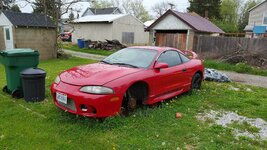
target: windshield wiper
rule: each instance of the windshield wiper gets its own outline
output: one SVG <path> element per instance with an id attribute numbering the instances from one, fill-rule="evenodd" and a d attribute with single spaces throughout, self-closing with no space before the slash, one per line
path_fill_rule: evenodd
<path id="1" fill-rule="evenodd" d="M 129 66 L 133 68 L 139 68 L 139 67 L 134 65 L 123 63 L 111 63 L 114 65 L 120 65 L 125 66 Z"/>
<path id="2" fill-rule="evenodd" d="M 112 65 L 113 64 L 104 60 L 101 60 L 103 61 L 99 61 L 103 63 Z"/>

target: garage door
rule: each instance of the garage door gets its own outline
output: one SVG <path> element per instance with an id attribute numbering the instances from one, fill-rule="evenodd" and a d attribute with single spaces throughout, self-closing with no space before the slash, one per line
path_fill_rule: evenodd
<path id="1" fill-rule="evenodd" d="M 186 46 L 187 34 L 182 34 L 178 33 L 176 34 L 164 33 L 156 33 L 156 46 L 165 46 L 177 48 L 183 50 L 187 49 L 186 48 Z"/>

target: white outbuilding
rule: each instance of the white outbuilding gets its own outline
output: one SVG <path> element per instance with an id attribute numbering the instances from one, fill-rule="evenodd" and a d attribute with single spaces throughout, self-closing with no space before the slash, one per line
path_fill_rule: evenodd
<path id="1" fill-rule="evenodd" d="M 144 31 L 144 24 L 139 20 L 133 16 L 128 14 L 110 14 L 106 15 L 91 15 L 79 18 L 75 20 L 74 20 L 73 24 L 74 30 L 72 34 L 72 41 L 73 43 L 77 43 L 77 39 L 89 39 L 93 41 L 105 41 L 105 39 L 112 40 L 116 39 L 117 40 L 125 44 L 144 45 L 148 44 L 149 39 L 149 35 L 148 33 Z"/>

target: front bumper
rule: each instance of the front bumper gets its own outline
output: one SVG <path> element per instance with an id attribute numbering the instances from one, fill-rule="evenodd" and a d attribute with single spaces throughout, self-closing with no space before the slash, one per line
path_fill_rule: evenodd
<path id="1" fill-rule="evenodd" d="M 51 91 L 55 105 L 60 108 L 71 113 L 83 116 L 89 117 L 100 118 L 112 116 L 117 114 L 120 110 L 122 102 L 123 97 L 124 96 L 119 94 L 103 95 L 88 94 L 79 91 L 81 86 L 76 86 L 64 83 L 65 82 L 61 82 L 58 84 L 53 83 L 51 86 Z M 67 104 L 62 103 L 57 101 L 56 98 L 56 92 L 66 94 L 68 99 Z"/>

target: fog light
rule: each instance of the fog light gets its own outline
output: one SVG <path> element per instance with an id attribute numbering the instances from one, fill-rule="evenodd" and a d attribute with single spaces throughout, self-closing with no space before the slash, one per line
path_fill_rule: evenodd
<path id="1" fill-rule="evenodd" d="M 93 106 L 89 106 L 82 104 L 80 107 L 81 111 L 89 113 L 93 113 L 96 114 L 96 110 Z"/>
<path id="2" fill-rule="evenodd" d="M 85 112 L 88 110 L 86 105 L 81 105 L 81 110 Z"/>

